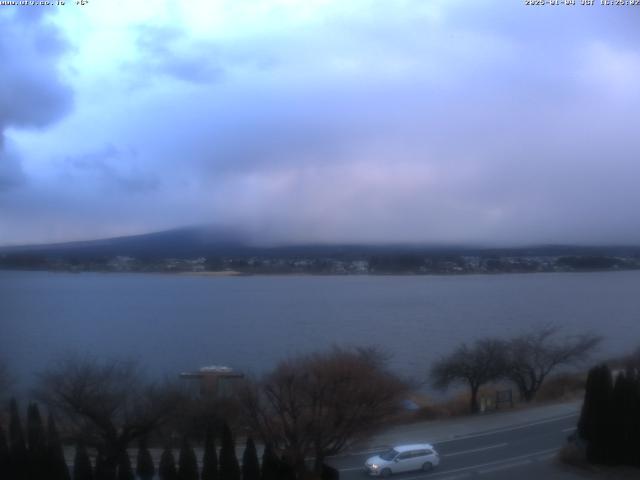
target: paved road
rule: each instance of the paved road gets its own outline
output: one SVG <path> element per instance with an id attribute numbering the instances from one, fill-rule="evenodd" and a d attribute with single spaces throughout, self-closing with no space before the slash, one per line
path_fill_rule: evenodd
<path id="1" fill-rule="evenodd" d="M 399 480 L 416 480 L 420 479 L 455 480 L 472 477 L 497 478 L 518 478 L 518 480 L 548 478 L 569 479 L 580 478 L 569 472 L 563 472 L 553 466 L 553 460 L 558 450 L 566 441 L 567 436 L 574 431 L 579 413 L 575 412 L 527 423 L 491 429 L 448 440 L 430 442 L 428 424 L 423 428 L 424 442 L 433 443 L 441 457 L 440 466 L 430 473 L 419 472 L 394 475 Z M 380 452 L 380 448 L 332 458 L 330 463 L 341 471 L 341 480 L 362 480 L 367 477 L 361 468 L 368 457 Z M 412 429 L 412 442 L 416 440 L 415 429 Z M 397 432 L 394 437 L 399 438 Z"/>

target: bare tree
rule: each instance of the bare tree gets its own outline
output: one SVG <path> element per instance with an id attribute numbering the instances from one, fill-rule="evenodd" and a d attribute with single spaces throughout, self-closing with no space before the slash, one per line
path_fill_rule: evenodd
<path id="1" fill-rule="evenodd" d="M 284 452 L 284 460 L 300 474 L 306 470 L 305 459 L 311 456 L 315 458 L 315 471 L 320 472 L 325 457 L 338 453 L 357 439 L 377 428 L 387 418 L 398 411 L 406 386 L 398 377 L 388 371 L 382 364 L 382 354 L 376 355 L 373 349 L 348 349 L 335 347 L 327 352 L 305 355 L 282 362 L 260 382 L 247 382 L 241 392 L 241 400 L 251 427 L 261 436 L 263 441 Z"/>
<path id="2" fill-rule="evenodd" d="M 534 399 L 538 391 L 549 374 L 559 367 L 576 364 L 585 361 L 602 340 L 600 336 L 590 333 L 580 335 L 559 337 L 561 330 L 558 326 L 545 325 L 541 327 L 514 338 L 508 342 L 508 353 L 507 376 L 515 384 L 519 391 L 522 399 L 528 402 Z"/>
<path id="3" fill-rule="evenodd" d="M 145 382 L 136 364 L 129 361 L 109 361 L 101 362 L 93 358 L 72 356 L 64 359 L 51 369 L 42 374 L 38 395 L 52 408 L 66 415 L 68 421 L 80 431 L 92 433 L 91 441 L 103 455 L 105 471 L 111 473 L 115 471 L 120 455 L 125 451 L 130 442 L 155 430 L 166 421 L 177 406 L 180 398 L 177 390 L 168 385 L 159 385 Z"/>
<path id="4" fill-rule="evenodd" d="M 435 363 L 431 370 L 430 376 L 432 383 L 436 388 L 444 389 L 456 382 L 466 383 L 470 390 L 470 410 L 472 414 L 479 411 L 478 399 L 477 399 L 479 388 L 486 383 L 496 380 L 504 375 L 506 364 L 506 356 L 505 343 L 501 340 L 489 338 L 478 339 L 473 345 L 462 344 L 454 352 Z"/>

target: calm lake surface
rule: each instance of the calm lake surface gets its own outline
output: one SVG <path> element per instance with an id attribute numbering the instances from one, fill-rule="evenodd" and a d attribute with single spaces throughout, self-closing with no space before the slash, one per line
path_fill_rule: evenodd
<path id="1" fill-rule="evenodd" d="M 403 373 L 423 379 L 431 361 L 451 351 L 458 343 L 487 335 L 511 335 L 545 321 L 564 325 L 569 333 L 595 331 L 606 336 L 599 356 L 623 353 L 640 345 L 640 272 L 481 275 L 467 276 L 287 276 L 209 277 L 172 275 L 23 272 L 0 271 L 0 356 L 5 357 L 23 386 L 33 382 L 34 374 L 68 351 L 88 352 L 107 357 L 122 356 L 137 358 L 150 373 L 171 375 L 205 365 L 220 364 L 255 373 L 263 372 L 288 355 L 320 349 L 335 344 L 382 345 L 393 354 L 392 367 Z"/>

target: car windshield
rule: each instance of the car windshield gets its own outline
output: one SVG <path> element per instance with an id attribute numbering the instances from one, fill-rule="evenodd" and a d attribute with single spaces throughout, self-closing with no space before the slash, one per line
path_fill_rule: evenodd
<path id="1" fill-rule="evenodd" d="M 395 449 L 391 449 L 389 450 L 384 452 L 379 455 L 383 460 L 389 461 L 393 460 L 398 453 Z"/>

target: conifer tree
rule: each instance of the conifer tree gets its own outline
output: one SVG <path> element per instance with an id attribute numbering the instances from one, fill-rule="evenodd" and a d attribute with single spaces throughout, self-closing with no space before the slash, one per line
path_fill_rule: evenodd
<path id="1" fill-rule="evenodd" d="M 133 472 L 129 455 L 126 449 L 121 452 L 118 463 L 118 467 L 117 480 L 135 480 Z"/>
<path id="2" fill-rule="evenodd" d="M 14 480 L 28 480 L 29 475 L 28 466 L 28 453 L 21 421 L 18 408 L 17 402 L 14 397 L 10 403 L 10 432 L 9 430 L 10 473 Z"/>
<path id="3" fill-rule="evenodd" d="M 630 450 L 628 463 L 633 466 L 640 467 L 640 449 L 637 448 L 633 448 L 633 445 L 640 445 L 640 370 L 634 369 L 632 377 L 632 386 L 629 388 L 632 390 L 633 402 L 634 407 L 629 421 L 631 434 L 631 443 L 629 446 Z"/>
<path id="4" fill-rule="evenodd" d="M 160 460 L 159 467 L 158 471 L 160 480 L 178 480 L 178 477 L 174 458 L 173 453 L 169 447 L 166 447 L 163 452 Z"/>
<path id="5" fill-rule="evenodd" d="M 1 422 L 0 424 L 0 478 L 10 478 L 9 463 L 9 448 Z"/>
<path id="6" fill-rule="evenodd" d="M 336 469 L 330 466 L 325 463 L 323 463 L 322 468 L 321 479 L 324 480 L 339 480 L 340 476 L 339 475 L 339 471 Z"/>
<path id="7" fill-rule="evenodd" d="M 114 480 L 112 472 L 110 472 L 105 462 L 103 450 L 99 449 L 97 454 L 94 472 L 94 476 L 95 480 Z"/>
<path id="8" fill-rule="evenodd" d="M 263 453 L 262 457 L 261 480 L 279 480 L 280 471 L 280 462 L 278 458 L 274 452 L 270 444 L 266 444 Z"/>
<path id="9" fill-rule="evenodd" d="M 155 468 L 151 454 L 147 446 L 146 441 L 146 437 L 141 437 L 138 450 L 137 459 L 136 472 L 141 480 L 152 480 L 155 474 Z"/>
<path id="10" fill-rule="evenodd" d="M 179 465 L 178 476 L 180 480 L 198 480 L 198 470 L 197 459 L 194 451 L 188 441 L 186 435 L 183 440 L 179 455 Z"/>
<path id="11" fill-rule="evenodd" d="M 64 454 L 53 415 L 50 413 L 48 417 L 47 434 L 47 452 L 49 473 L 48 476 L 48 480 L 70 480 L 70 476 L 65 459 Z"/>
<path id="12" fill-rule="evenodd" d="M 214 434 L 212 428 L 208 427 L 205 433 L 205 441 L 203 459 L 203 465 L 201 475 L 201 480 L 218 480 L 218 462 Z"/>
<path id="13" fill-rule="evenodd" d="M 632 444 L 631 425 L 629 421 L 632 417 L 634 408 L 633 401 L 633 385 L 624 373 L 620 373 L 616 378 L 612 393 L 611 404 L 611 436 L 610 440 L 611 444 L 611 454 L 610 463 L 615 464 L 628 463 L 631 452 L 630 445 L 632 449 L 638 448 Z"/>
<path id="14" fill-rule="evenodd" d="M 578 433 L 587 443 L 587 460 L 591 463 L 598 463 L 602 464 L 609 463 L 611 447 L 610 441 L 612 432 L 611 417 L 612 377 L 608 366 L 603 365 L 592 368 L 589 372 L 586 385 L 585 396 L 578 426 Z"/>
<path id="15" fill-rule="evenodd" d="M 76 445 L 73 470 L 73 480 L 93 480 L 94 478 L 91 462 L 87 451 L 83 443 L 79 442 Z"/>
<path id="16" fill-rule="evenodd" d="M 220 467 L 219 474 L 220 480 L 240 480 L 240 470 L 235 450 L 235 445 L 231 431 L 228 425 L 224 423 L 222 431 L 222 443 L 220 453 Z"/>
<path id="17" fill-rule="evenodd" d="M 252 438 L 248 437 L 243 455 L 242 468 L 242 480 L 260 480 L 260 468 L 256 448 Z"/>
<path id="18" fill-rule="evenodd" d="M 41 416 L 37 405 L 33 403 L 28 406 L 27 415 L 27 429 L 28 451 L 30 477 L 34 479 L 45 478 L 48 474 L 48 463 L 46 439 L 45 431 Z"/>

